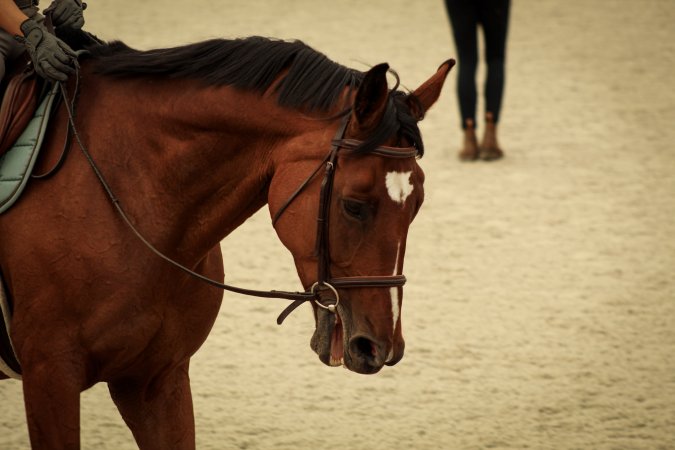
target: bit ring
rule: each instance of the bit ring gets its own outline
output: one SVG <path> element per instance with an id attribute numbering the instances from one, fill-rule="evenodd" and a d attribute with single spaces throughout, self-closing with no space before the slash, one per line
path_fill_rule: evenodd
<path id="1" fill-rule="evenodd" d="M 317 296 L 314 300 L 316 305 L 331 312 L 332 313 L 336 313 L 336 309 L 340 301 L 340 297 L 338 292 L 335 287 L 328 283 L 324 282 L 315 282 L 312 286 L 310 291 Z M 326 305 L 322 304 L 319 300 L 317 289 L 324 286 L 331 290 L 335 296 L 335 303 Z"/>

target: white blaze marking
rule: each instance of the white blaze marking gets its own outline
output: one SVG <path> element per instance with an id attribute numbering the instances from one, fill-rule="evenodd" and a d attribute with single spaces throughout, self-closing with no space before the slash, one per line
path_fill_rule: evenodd
<path id="1" fill-rule="evenodd" d="M 399 287 L 391 287 L 390 290 L 390 294 L 392 305 L 393 331 L 395 332 L 398 319 L 400 314 L 399 297 Z M 400 241 L 398 244 L 397 251 L 395 267 L 392 275 L 397 275 L 398 271 L 398 264 L 400 253 Z"/>
<path id="2" fill-rule="evenodd" d="M 399 296 L 399 287 L 391 287 L 390 290 L 390 296 L 392 305 L 393 333 L 394 335 L 395 333 L 398 319 L 400 315 Z M 392 275 L 397 275 L 398 269 L 398 264 L 400 253 L 400 241 L 398 244 L 397 251 L 395 267 Z M 387 357 L 387 362 L 391 360 L 394 356 L 393 352 L 394 350 L 392 346 Z"/>
<path id="3" fill-rule="evenodd" d="M 410 180 L 412 171 L 406 172 L 388 172 L 386 175 L 385 181 L 388 192 L 393 201 L 403 205 L 408 196 L 412 193 L 414 188 Z"/>

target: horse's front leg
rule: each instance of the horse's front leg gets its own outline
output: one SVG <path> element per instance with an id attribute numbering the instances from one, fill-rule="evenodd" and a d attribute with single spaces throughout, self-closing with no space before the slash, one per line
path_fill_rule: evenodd
<path id="1" fill-rule="evenodd" d="M 150 380 L 134 380 L 126 379 L 121 381 L 108 383 L 110 393 L 125 422 L 131 430 L 140 450 L 158 449 L 195 449 L 195 428 L 192 401 L 188 371 L 189 361 L 184 365 L 164 371 Z"/>
<path id="2" fill-rule="evenodd" d="M 61 361 L 50 362 L 44 361 L 33 364 L 31 360 L 22 361 L 23 369 L 22 379 L 25 404 L 31 446 L 35 449 L 80 449 L 80 394 L 82 387 L 79 382 L 82 372 Z"/>

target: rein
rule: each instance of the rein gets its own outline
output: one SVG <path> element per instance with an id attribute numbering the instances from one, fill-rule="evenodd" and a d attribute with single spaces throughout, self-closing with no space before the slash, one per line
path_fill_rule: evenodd
<path id="1" fill-rule="evenodd" d="M 74 121 L 74 108 L 78 93 L 80 73 L 78 69 L 75 75 L 77 79 L 75 95 L 71 104 L 64 82 L 59 84 L 68 116 L 69 129 L 93 171 L 119 215 L 138 239 L 150 250 L 160 258 L 191 276 L 218 288 L 245 295 L 266 298 L 276 298 L 294 301 L 283 310 L 277 319 L 277 324 L 281 324 L 287 316 L 301 304 L 307 301 L 313 301 L 320 307 L 335 314 L 340 300 L 338 289 L 355 288 L 381 288 L 402 287 L 406 281 L 405 275 L 344 277 L 332 278 L 330 274 L 330 262 L 328 222 L 332 189 L 337 159 L 340 148 L 351 152 L 360 145 L 361 141 L 343 138 L 350 115 L 345 116 L 335 135 L 329 153 L 309 176 L 293 193 L 277 212 L 273 219 L 273 226 L 288 207 L 298 196 L 325 165 L 325 172 L 321 187 L 317 223 L 316 251 L 318 258 L 317 280 L 306 292 L 297 292 L 273 290 L 267 291 L 243 288 L 219 282 L 200 274 L 177 262 L 160 251 L 142 235 L 132 223 L 88 150 L 82 141 Z M 369 152 L 383 157 L 396 158 L 416 158 L 417 150 L 413 147 L 402 148 L 381 146 Z M 322 303 L 322 293 L 332 294 L 327 303 Z"/>

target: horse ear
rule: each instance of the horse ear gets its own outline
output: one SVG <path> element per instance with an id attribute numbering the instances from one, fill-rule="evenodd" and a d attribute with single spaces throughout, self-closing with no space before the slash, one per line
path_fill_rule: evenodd
<path id="1" fill-rule="evenodd" d="M 447 75 L 455 64 L 455 59 L 449 59 L 442 64 L 434 75 L 415 90 L 412 94 L 408 95 L 406 101 L 412 114 L 418 121 L 423 119 L 428 110 L 438 99 Z"/>
<path id="2" fill-rule="evenodd" d="M 389 96 L 386 76 L 389 66 L 386 62 L 375 66 L 366 73 L 363 80 L 358 89 L 355 98 L 350 126 L 354 134 L 366 133 L 374 128 L 379 124 L 386 109 Z"/>

